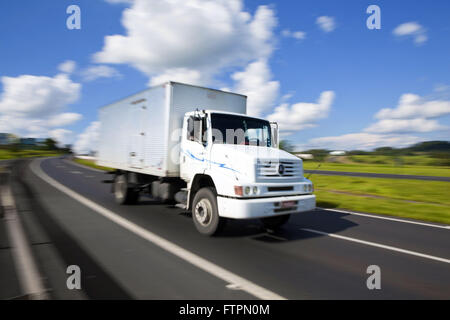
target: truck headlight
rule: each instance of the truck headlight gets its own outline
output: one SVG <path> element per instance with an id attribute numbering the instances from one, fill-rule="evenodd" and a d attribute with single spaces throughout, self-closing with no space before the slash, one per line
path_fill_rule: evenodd
<path id="1" fill-rule="evenodd" d="M 259 188 L 256 186 L 234 186 L 234 190 L 236 195 L 241 196 L 246 196 L 255 195 L 259 194 Z"/>

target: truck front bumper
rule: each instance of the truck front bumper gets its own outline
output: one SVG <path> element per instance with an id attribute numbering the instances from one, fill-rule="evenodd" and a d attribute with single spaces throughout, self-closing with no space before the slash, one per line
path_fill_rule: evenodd
<path id="1" fill-rule="evenodd" d="M 298 196 L 285 196 L 265 198 L 255 198 L 251 199 L 239 198 L 217 197 L 219 216 L 228 218 L 239 219 L 245 219 L 260 218 L 291 214 L 314 210 L 316 206 L 316 195 L 300 195 Z M 285 206 L 286 203 L 290 206 Z"/>

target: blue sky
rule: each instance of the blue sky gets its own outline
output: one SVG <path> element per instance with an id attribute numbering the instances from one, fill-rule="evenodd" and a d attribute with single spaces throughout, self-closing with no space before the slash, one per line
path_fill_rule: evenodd
<path id="1" fill-rule="evenodd" d="M 206 8 L 198 0 L 181 2 L 174 7 L 160 5 L 166 1 L 71 0 L 5 0 L 0 3 L 0 131 L 17 133 L 23 136 L 53 136 L 66 143 L 75 143 L 80 151 L 95 148 L 97 111 L 99 107 L 168 78 L 248 94 L 251 114 L 278 121 L 285 137 L 301 149 L 319 147 L 334 149 L 368 149 L 386 145 L 401 146 L 420 141 L 433 139 L 448 140 L 450 121 L 450 1 L 361 1 L 357 0 L 337 1 L 214 1 L 217 5 Z M 66 7 L 74 4 L 81 8 L 81 30 L 69 30 L 66 26 Z M 366 27 L 367 7 L 374 4 L 381 8 L 381 30 L 371 30 Z M 115 36 L 111 42 L 117 46 L 106 47 L 105 36 Z M 131 11 L 127 23 L 124 18 L 124 10 Z M 329 21 L 328 29 L 317 21 Z M 67 61 L 73 61 L 62 68 L 58 66 Z M 234 18 L 245 13 L 247 18 Z"/>

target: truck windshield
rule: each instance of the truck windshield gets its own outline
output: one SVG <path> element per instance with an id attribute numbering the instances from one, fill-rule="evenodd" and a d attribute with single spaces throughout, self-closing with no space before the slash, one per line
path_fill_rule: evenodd
<path id="1" fill-rule="evenodd" d="M 250 145 L 271 147 L 272 144 L 271 139 L 271 127 L 269 122 L 264 120 L 248 117 L 225 114 L 213 113 L 211 115 L 212 132 L 213 142 L 216 144 L 227 144 Z"/>

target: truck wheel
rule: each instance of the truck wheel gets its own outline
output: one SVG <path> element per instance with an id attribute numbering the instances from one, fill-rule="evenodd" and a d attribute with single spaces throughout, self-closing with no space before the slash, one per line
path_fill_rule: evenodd
<path id="1" fill-rule="evenodd" d="M 276 216 L 274 217 L 262 218 L 261 221 L 266 229 L 269 229 L 274 230 L 279 228 L 283 225 L 287 223 L 290 217 L 289 213 L 288 215 Z"/>
<path id="2" fill-rule="evenodd" d="M 195 226 L 200 233 L 204 235 L 211 236 L 217 233 L 223 229 L 226 220 L 219 217 L 217 205 L 217 198 L 213 188 L 201 188 L 196 194 L 193 201 L 192 210 L 192 215 Z"/>
<path id="3" fill-rule="evenodd" d="M 128 186 L 127 176 L 124 174 L 120 174 L 122 175 L 117 175 L 114 180 L 114 194 L 116 202 L 120 204 L 136 204 L 138 201 L 139 196 L 139 192 Z"/>

